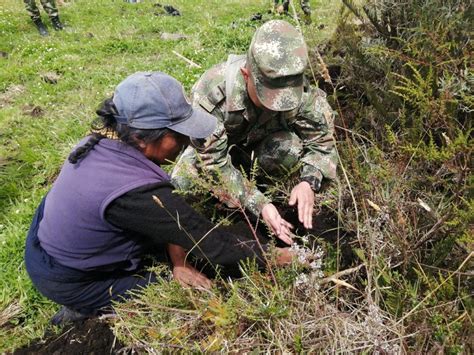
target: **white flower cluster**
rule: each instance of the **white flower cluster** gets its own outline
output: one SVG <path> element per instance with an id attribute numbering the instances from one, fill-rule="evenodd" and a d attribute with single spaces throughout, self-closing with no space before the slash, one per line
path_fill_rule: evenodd
<path id="1" fill-rule="evenodd" d="M 368 309 L 366 322 L 364 322 L 366 334 L 371 334 L 371 338 L 373 339 L 376 349 L 381 349 L 376 351 L 376 353 L 382 353 L 399 354 L 401 353 L 399 345 L 393 342 L 389 342 L 389 336 L 382 313 L 381 309 L 373 303 L 369 305 Z"/>
<path id="2" fill-rule="evenodd" d="M 309 283 L 309 278 L 307 274 L 299 274 L 296 279 L 294 284 L 296 288 L 300 288 L 303 286 L 304 286 Z"/>
<path id="3" fill-rule="evenodd" d="M 383 311 L 376 305 L 370 302 L 367 309 L 359 308 L 356 318 L 346 318 L 347 323 L 340 329 L 343 329 L 343 338 L 348 342 L 344 345 L 347 349 L 354 345 L 353 339 L 358 339 L 361 343 L 365 341 L 367 349 L 372 348 L 371 354 L 402 354 L 401 348 L 397 343 L 397 339 L 393 337 L 394 333 L 390 329 L 390 324 L 387 318 L 384 318 Z M 341 297 L 342 303 L 349 303 L 342 298 Z"/>
<path id="4" fill-rule="evenodd" d="M 391 224 L 391 217 L 387 211 L 388 207 L 382 207 L 380 211 L 375 218 L 370 218 L 370 227 L 368 231 L 370 239 L 368 239 L 372 245 L 372 249 L 374 254 L 374 258 L 378 256 L 384 256 L 386 262 L 390 265 L 392 258 L 396 257 L 402 254 L 401 250 L 392 243 L 390 239 L 390 233 L 388 228 Z"/>
<path id="5" fill-rule="evenodd" d="M 318 280 L 324 276 L 322 269 L 322 259 L 324 252 L 320 246 L 313 250 L 305 246 L 308 242 L 307 237 L 302 237 L 303 246 L 294 242 L 290 248 L 290 250 L 295 254 L 297 261 L 301 264 L 308 265 L 310 270 L 309 274 L 303 273 L 298 275 L 294 283 L 295 287 L 307 293 L 312 289 L 307 286 L 311 286 L 318 291 L 319 287 Z"/>

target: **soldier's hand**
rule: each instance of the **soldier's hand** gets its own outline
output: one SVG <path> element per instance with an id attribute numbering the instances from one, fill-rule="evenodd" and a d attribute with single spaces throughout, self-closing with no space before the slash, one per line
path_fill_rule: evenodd
<path id="1" fill-rule="evenodd" d="M 264 206 L 261 213 L 264 221 L 271 229 L 276 236 L 288 245 L 292 245 L 291 230 L 293 227 L 290 223 L 283 219 L 276 208 L 273 204 L 269 203 Z"/>
<path id="2" fill-rule="evenodd" d="M 314 207 L 314 193 L 309 183 L 305 181 L 303 181 L 296 185 L 293 189 L 290 195 L 289 205 L 294 206 L 297 202 L 298 212 L 298 217 L 300 222 L 303 223 L 304 227 L 310 229 L 312 228 L 312 218 Z"/>

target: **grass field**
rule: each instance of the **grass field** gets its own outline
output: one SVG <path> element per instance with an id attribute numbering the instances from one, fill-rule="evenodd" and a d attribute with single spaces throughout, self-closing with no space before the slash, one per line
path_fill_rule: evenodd
<path id="1" fill-rule="evenodd" d="M 138 4 L 129 4 L 119 0 L 70 0 L 59 8 L 61 18 L 67 26 L 61 33 L 53 31 L 43 11 L 43 18 L 52 34 L 46 38 L 40 37 L 26 14 L 21 0 L 2 0 L 0 4 L 0 51 L 7 53 L 0 60 L 0 270 L 0 352 L 11 350 L 42 335 L 50 317 L 58 308 L 34 290 L 26 274 L 23 264 L 24 241 L 34 210 L 58 173 L 63 160 L 74 143 L 87 132 L 96 108 L 101 101 L 112 93 L 115 86 L 128 75 L 137 71 L 163 71 L 180 80 L 188 90 L 204 71 L 215 63 L 225 60 L 228 53 L 242 53 L 246 50 L 258 21 L 249 21 L 252 15 L 260 11 L 266 19 L 274 15 L 266 14 L 271 5 L 270 0 L 171 0 L 167 2 L 181 11 L 182 17 L 173 17 L 159 14 L 159 8 L 153 6 L 156 1 L 145 0 Z M 313 0 L 313 25 L 304 27 L 304 31 L 311 34 L 310 46 L 327 37 L 334 28 L 340 2 L 325 0 Z M 161 39 L 163 33 L 180 33 L 187 37 L 178 41 Z M 191 68 L 176 52 L 199 65 Z M 51 77 L 56 77 L 56 82 L 51 84 Z"/>

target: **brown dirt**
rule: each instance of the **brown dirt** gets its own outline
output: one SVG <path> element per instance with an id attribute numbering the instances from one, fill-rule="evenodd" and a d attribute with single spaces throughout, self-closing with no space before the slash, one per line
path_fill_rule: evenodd
<path id="1" fill-rule="evenodd" d="M 297 235 L 301 236 L 308 233 L 316 237 L 311 241 L 317 245 L 322 243 L 329 245 L 335 248 L 339 245 L 340 251 L 340 267 L 345 268 L 350 267 L 356 258 L 356 257 L 352 250 L 352 245 L 355 241 L 355 236 L 353 233 L 343 230 L 338 224 L 337 215 L 332 211 L 327 208 L 323 207 L 313 216 L 313 229 L 306 229 L 298 220 L 298 216 L 296 208 L 286 207 L 280 207 L 279 209 L 283 218 L 294 225 L 294 229 L 293 232 Z"/>
<path id="2" fill-rule="evenodd" d="M 24 93 L 26 89 L 23 85 L 17 85 L 11 84 L 4 92 L 0 92 L 0 108 L 1 108 L 5 107 L 14 102 L 15 99 L 20 95 Z"/>
<path id="3" fill-rule="evenodd" d="M 116 339 L 107 322 L 97 319 L 90 319 L 85 321 L 75 323 L 64 327 L 62 332 L 58 335 L 46 336 L 45 339 L 34 341 L 29 345 L 15 351 L 13 355 L 30 354 L 51 354 L 55 355 L 66 354 L 126 354 L 130 352 Z"/>
<path id="4" fill-rule="evenodd" d="M 27 104 L 22 107 L 22 110 L 25 115 L 28 115 L 32 117 L 40 117 L 44 115 L 44 110 L 42 107 L 35 105 L 31 104 Z"/>
<path id="5" fill-rule="evenodd" d="M 340 247 L 340 267 L 344 268 L 350 267 L 357 257 L 352 250 L 355 239 L 355 234 L 344 230 L 338 225 L 337 215 L 328 208 L 322 207 L 313 215 L 313 229 L 308 229 L 304 228 L 303 224 L 299 222 L 297 208 L 295 207 L 275 205 L 283 218 L 294 226 L 293 233 L 298 236 L 313 235 L 312 241 L 313 245 L 329 244 L 332 248 Z M 227 217 L 231 220 L 233 224 L 223 228 L 235 234 L 243 236 L 251 239 L 255 238 L 251 230 L 240 213 L 236 213 L 231 209 L 222 208 L 216 212 L 222 217 Z M 256 231 L 258 237 L 262 243 L 268 242 L 272 238 L 278 247 L 289 247 L 285 243 L 268 235 L 268 231 L 264 224 L 260 222 Z M 210 211 L 215 211 L 215 206 L 219 204 L 215 198 L 208 201 L 209 206 L 201 210 L 209 219 L 213 216 L 207 213 Z M 249 214 L 247 215 L 253 227 L 256 222 L 254 217 Z M 192 205 L 193 200 L 189 201 Z"/>

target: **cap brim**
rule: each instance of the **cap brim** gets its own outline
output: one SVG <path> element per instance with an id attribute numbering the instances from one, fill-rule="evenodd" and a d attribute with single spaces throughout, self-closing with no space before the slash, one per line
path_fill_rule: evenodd
<path id="1" fill-rule="evenodd" d="M 268 109 L 274 111 L 289 111 L 295 109 L 300 105 L 303 93 L 304 86 L 301 80 L 301 84 L 293 86 L 275 87 L 266 82 L 256 67 L 256 65 L 251 64 L 251 79 L 253 82 L 256 90 L 257 96 L 261 103 Z"/>
<path id="2" fill-rule="evenodd" d="M 216 127 L 217 123 L 217 119 L 210 114 L 202 110 L 193 107 L 193 112 L 190 117 L 173 125 L 166 127 L 181 134 L 194 138 L 200 139 L 205 138 L 211 135 L 214 131 Z"/>

